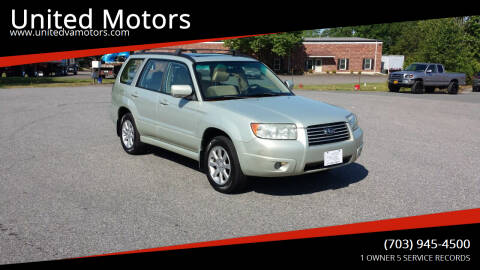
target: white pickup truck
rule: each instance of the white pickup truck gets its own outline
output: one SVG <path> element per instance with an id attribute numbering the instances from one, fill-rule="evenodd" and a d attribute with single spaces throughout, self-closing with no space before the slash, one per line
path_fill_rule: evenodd
<path id="1" fill-rule="evenodd" d="M 454 73 L 446 72 L 443 65 L 434 63 L 413 63 L 406 68 L 405 70 L 391 73 L 388 78 L 388 87 L 391 92 L 398 92 L 401 87 L 411 87 L 412 93 L 420 94 L 427 93 L 433 93 L 436 88 L 443 89 L 447 89 L 449 94 L 458 94 L 459 85 L 464 85 L 466 77 L 464 73 Z"/>

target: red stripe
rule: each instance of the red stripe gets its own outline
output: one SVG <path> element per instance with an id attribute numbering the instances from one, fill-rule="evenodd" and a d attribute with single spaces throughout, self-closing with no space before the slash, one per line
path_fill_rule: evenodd
<path id="1" fill-rule="evenodd" d="M 449 212 L 409 217 L 359 223 L 319 228 L 277 233 L 213 241 L 195 243 L 171 246 L 122 252 L 91 256 L 89 257 L 127 254 L 149 252 L 173 250 L 231 245 L 266 242 L 286 240 L 322 237 L 368 233 L 413 229 L 460 225 L 480 223 L 480 208 L 474 209 Z"/>
<path id="2" fill-rule="evenodd" d="M 266 35 L 268 34 L 260 34 L 256 35 L 250 35 L 218 38 L 183 41 L 138 45 L 124 46 L 104 48 L 69 51 L 48 53 L 33 54 L 13 56 L 0 57 L 0 67 L 12 66 L 36 63 L 66 59 L 77 58 L 119 52 L 143 50 L 157 48 L 191 44 L 212 41 L 218 41 L 230 39 L 250 37 L 255 36 Z"/>

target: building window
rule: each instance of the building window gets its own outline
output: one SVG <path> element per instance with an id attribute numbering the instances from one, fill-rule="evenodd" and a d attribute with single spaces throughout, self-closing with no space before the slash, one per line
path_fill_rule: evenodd
<path id="1" fill-rule="evenodd" d="M 306 70 L 312 70 L 313 68 L 313 60 L 311 59 L 307 59 L 306 64 Z"/>
<path id="2" fill-rule="evenodd" d="M 373 63 L 373 59 L 371 58 L 364 58 L 363 61 L 363 70 L 372 70 Z"/>
<path id="3" fill-rule="evenodd" d="M 349 60 L 348 58 L 340 58 L 342 59 L 338 59 L 338 64 L 337 69 L 340 70 L 348 70 Z"/>
<path id="4" fill-rule="evenodd" d="M 277 57 L 275 57 L 274 60 L 274 66 L 273 64 L 274 71 L 279 71 L 281 68 L 281 59 Z"/>

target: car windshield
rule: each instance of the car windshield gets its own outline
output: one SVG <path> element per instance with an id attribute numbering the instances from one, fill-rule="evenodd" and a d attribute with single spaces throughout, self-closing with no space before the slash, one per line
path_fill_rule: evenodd
<path id="1" fill-rule="evenodd" d="M 425 71 L 425 70 L 427 66 L 426 64 L 412 64 L 410 65 L 404 70 L 409 71 Z"/>
<path id="2" fill-rule="evenodd" d="M 235 99 L 240 98 L 277 96 L 286 95 L 293 95 L 292 93 L 276 75 L 260 62 L 235 62 L 202 62 L 195 65 L 197 76 L 202 93 L 205 100 Z"/>

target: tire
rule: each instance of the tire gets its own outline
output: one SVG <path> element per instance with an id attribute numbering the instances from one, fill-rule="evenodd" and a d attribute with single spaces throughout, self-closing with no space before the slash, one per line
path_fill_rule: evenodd
<path id="1" fill-rule="evenodd" d="M 400 88 L 399 86 L 396 86 L 392 84 L 388 84 L 389 91 L 392 92 L 399 92 Z"/>
<path id="2" fill-rule="evenodd" d="M 244 175 L 241 169 L 237 154 L 234 146 L 230 139 L 224 136 L 217 136 L 210 141 L 206 148 L 206 151 L 203 160 L 206 175 L 212 187 L 219 192 L 229 194 L 243 191 L 247 187 L 248 181 L 248 177 Z"/>
<path id="3" fill-rule="evenodd" d="M 412 93 L 417 94 L 422 94 L 426 91 L 425 90 L 423 86 L 423 82 L 421 81 L 414 81 L 416 82 L 412 85 L 411 89 Z"/>
<path id="4" fill-rule="evenodd" d="M 447 90 L 448 94 L 457 94 L 458 92 L 458 83 L 454 81 L 452 81 L 448 86 Z"/>
<path id="5" fill-rule="evenodd" d="M 121 144 L 124 150 L 128 153 L 133 155 L 140 154 L 144 152 L 145 146 L 140 140 L 140 135 L 136 127 L 135 122 L 131 113 L 125 113 L 121 119 L 120 130 L 120 138 Z"/>
<path id="6" fill-rule="evenodd" d="M 434 93 L 435 91 L 435 87 L 425 87 L 425 92 L 428 93 Z"/>

